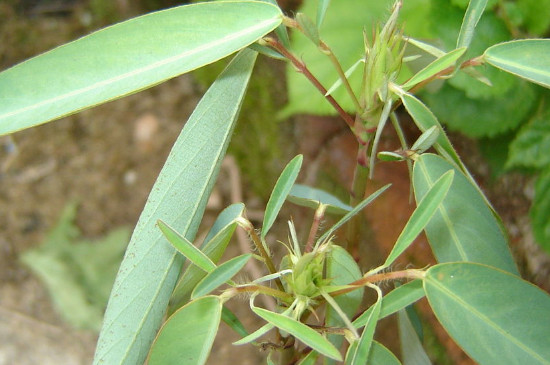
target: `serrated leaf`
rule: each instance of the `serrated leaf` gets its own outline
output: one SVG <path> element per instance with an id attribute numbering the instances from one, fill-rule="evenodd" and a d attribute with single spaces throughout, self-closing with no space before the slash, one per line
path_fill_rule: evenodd
<path id="1" fill-rule="evenodd" d="M 161 329 L 153 344 L 148 360 L 148 364 L 153 365 L 178 364 L 183 364 L 196 365 L 205 364 L 208 358 L 219 326 L 222 310 L 222 303 L 219 297 L 211 296 L 206 296 L 191 302 L 174 313 L 166 322 Z"/>
<path id="2" fill-rule="evenodd" d="M 322 190 L 299 184 L 294 184 L 288 196 L 287 200 L 295 204 L 315 209 L 317 209 L 320 203 L 327 205 L 326 212 L 332 214 L 337 214 L 342 215 L 352 210 L 352 207 L 344 203 L 334 196 L 329 193 Z"/>
<path id="3" fill-rule="evenodd" d="M 456 48 L 466 47 L 467 48 L 470 44 L 473 37 L 475 28 L 483 13 L 487 4 L 487 0 L 470 0 L 466 11 L 464 17 L 459 33 L 457 41 Z"/>
<path id="4" fill-rule="evenodd" d="M 535 185 L 535 196 L 529 213 L 535 238 L 539 244 L 546 252 L 550 254 L 550 221 L 548 218 L 550 215 L 550 166 L 547 166 L 537 178 Z"/>
<path id="5" fill-rule="evenodd" d="M 428 224 L 425 229 L 431 248 L 438 262 L 467 261 L 487 264 L 517 274 L 518 272 L 509 248 L 507 238 L 501 227 L 479 191 L 463 174 L 441 157 L 431 154 L 423 154 L 415 162 L 413 170 L 413 184 L 416 201 L 421 200 L 437 179 L 449 170 L 455 170 L 454 180 L 446 197 Z"/>
<path id="6" fill-rule="evenodd" d="M 538 288 L 516 276 L 488 266 L 471 263 L 451 263 L 437 265 L 429 269 L 424 280 L 424 286 L 429 303 L 441 324 L 460 346 L 479 364 L 550 364 L 550 343 L 548 337 L 548 328 L 550 328 L 550 296 Z"/>
<path id="7" fill-rule="evenodd" d="M 259 316 L 268 322 L 284 331 L 285 331 L 294 336 L 306 345 L 317 351 L 323 355 L 333 359 L 341 361 L 342 359 L 341 355 L 335 347 L 326 339 L 316 331 L 304 324 L 284 315 L 268 311 L 262 308 L 254 307 L 251 309 Z"/>
<path id="8" fill-rule="evenodd" d="M 192 300 L 208 294 L 215 289 L 229 280 L 241 270 L 252 256 L 252 254 L 245 254 L 233 258 L 220 265 L 204 277 L 195 287 L 191 295 Z"/>
<path id="9" fill-rule="evenodd" d="M 382 319 L 412 304 L 420 299 L 425 295 L 421 280 L 415 280 L 400 286 L 394 289 L 382 298 L 382 303 L 381 312 L 379 318 Z M 357 328 L 360 328 L 365 325 L 370 314 L 373 309 L 372 305 L 371 307 L 360 315 L 357 319 L 353 321 L 353 325 Z"/>
<path id="10" fill-rule="evenodd" d="M 0 73 L 0 134 L 10 133 L 56 119 L 95 105 L 136 92 L 171 78 L 213 62 L 229 55 L 249 45 L 278 26 L 283 19 L 279 8 L 264 2 L 234 1 L 230 2 L 211 2 L 181 6 L 145 15 L 108 27 L 31 59 Z"/>
<path id="11" fill-rule="evenodd" d="M 448 192 L 454 177 L 454 170 L 450 170 L 437 179 L 425 194 L 415 210 L 411 215 L 404 228 L 391 251 L 386 260 L 380 269 L 388 268 L 412 243 L 424 229 L 442 203 Z"/>
<path id="12" fill-rule="evenodd" d="M 296 155 L 287 165 L 281 174 L 274 187 L 269 200 L 266 206 L 261 234 L 261 238 L 264 239 L 266 235 L 274 223 L 281 208 L 297 178 L 300 170 L 303 159 L 303 155 Z"/>
<path id="13" fill-rule="evenodd" d="M 454 50 L 445 54 L 431 62 L 431 63 L 417 73 L 405 83 L 402 87 L 407 90 L 420 83 L 426 80 L 444 70 L 454 65 L 457 60 L 466 52 L 466 48 L 462 47 Z"/>
<path id="14" fill-rule="evenodd" d="M 171 245 L 188 259 L 203 270 L 208 273 L 214 270 L 217 266 L 208 257 L 188 240 L 173 229 L 161 220 L 159 220 L 157 224 L 164 235 Z"/>
<path id="15" fill-rule="evenodd" d="M 143 363 L 148 349 L 160 325 L 183 262 L 178 253 L 167 243 L 156 225 L 157 219 L 162 219 L 184 235 L 187 239 L 192 240 L 197 230 L 233 129 L 256 56 L 255 52 L 245 49 L 229 65 L 203 97 L 184 127 L 155 183 L 135 229 L 117 276 L 107 309 L 93 364 Z"/>
<path id="16" fill-rule="evenodd" d="M 497 44 L 488 48 L 484 54 L 484 59 L 490 64 L 505 71 L 550 89 L 550 39 L 529 39 L 527 40 L 518 40 Z"/>

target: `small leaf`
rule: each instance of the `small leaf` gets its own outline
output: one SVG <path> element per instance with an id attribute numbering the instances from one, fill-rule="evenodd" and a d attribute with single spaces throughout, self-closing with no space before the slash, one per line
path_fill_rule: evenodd
<path id="1" fill-rule="evenodd" d="M 282 314 L 275 313 L 258 307 L 253 307 L 252 310 L 259 316 L 268 322 L 282 330 L 288 332 L 306 345 L 317 351 L 323 355 L 333 359 L 341 361 L 342 359 L 341 355 L 335 347 L 326 339 L 316 331 L 304 324 Z"/>
<path id="2" fill-rule="evenodd" d="M 227 307 L 223 306 L 221 319 L 231 328 L 238 334 L 243 337 L 248 335 L 248 333 L 242 323 L 234 313 L 230 311 Z"/>
<path id="3" fill-rule="evenodd" d="M 334 196 L 322 190 L 299 184 L 294 184 L 288 196 L 287 200 L 295 204 L 315 209 L 317 209 L 320 203 L 327 205 L 326 211 L 327 213 L 343 215 L 352 210 L 352 207 L 344 203 Z"/>
<path id="4" fill-rule="evenodd" d="M 345 74 L 346 78 L 349 78 L 354 72 L 361 63 L 364 63 L 364 59 L 362 58 L 358 60 L 347 70 L 346 70 L 344 74 Z M 325 94 L 325 96 L 331 95 L 334 91 L 342 85 L 342 79 L 338 78 L 327 91 Z"/>
<path id="5" fill-rule="evenodd" d="M 413 38 L 407 37 L 405 41 L 434 56 L 437 58 L 443 57 L 446 53 L 446 52 L 432 45 Z"/>
<path id="6" fill-rule="evenodd" d="M 431 365 L 431 363 L 413 326 L 406 310 L 403 309 L 398 312 L 398 322 L 399 336 L 401 347 L 401 351 L 404 364 L 427 365 Z"/>
<path id="7" fill-rule="evenodd" d="M 369 355 L 368 363 L 366 364 L 373 365 L 401 365 L 401 363 L 395 355 L 383 345 L 376 341 L 373 341 L 371 351 Z"/>
<path id="8" fill-rule="evenodd" d="M 194 264 L 206 272 L 210 272 L 216 268 L 216 265 L 201 251 L 197 248 L 188 240 L 162 221 L 160 219 L 157 224 L 168 241 L 182 254 Z"/>
<path id="9" fill-rule="evenodd" d="M 546 292 L 514 275 L 488 266 L 471 263 L 450 263 L 433 266 L 427 271 L 424 281 L 424 286 L 429 303 L 441 324 L 460 346 L 479 364 L 550 364 L 550 344 L 548 336 L 550 325 L 550 297 Z"/>
<path id="10" fill-rule="evenodd" d="M 61 117 L 144 89 L 223 58 L 249 45 L 278 26 L 282 20 L 282 14 L 279 8 L 267 3 L 244 1 L 228 2 L 208 2 L 177 7 L 141 16 L 106 28 L 33 58 L 0 73 L 0 135 L 35 126 Z"/>
<path id="11" fill-rule="evenodd" d="M 296 179 L 300 170 L 303 159 L 303 155 L 297 155 L 286 166 L 276 183 L 266 207 L 264 218 L 264 223 L 262 229 L 261 236 L 262 240 L 267 234 L 274 222 Z"/>
<path id="12" fill-rule="evenodd" d="M 219 326 L 222 310 L 222 304 L 220 298 L 213 296 L 207 296 L 191 302 L 174 313 L 166 322 L 163 326 L 154 342 L 149 355 L 148 364 L 153 365 L 178 364 L 183 364 L 196 365 L 205 364 L 209 355 Z"/>
<path id="13" fill-rule="evenodd" d="M 437 179 L 449 170 L 455 170 L 455 175 L 451 187 L 444 200 L 425 228 L 428 239 L 435 256 L 439 262 L 464 261 L 478 262 L 497 267 L 515 274 L 518 272 L 508 245 L 506 235 L 490 209 L 486 204 L 482 195 L 466 177 L 454 167 L 439 156 L 431 154 L 423 154 L 416 160 L 413 171 L 413 184 L 416 201 L 421 200 Z"/>
<path id="14" fill-rule="evenodd" d="M 222 264 L 205 276 L 196 286 L 191 295 L 192 300 L 208 294 L 215 289 L 229 280 L 245 266 L 248 261 L 252 256 L 252 254 L 245 254 L 233 258 Z"/>
<path id="15" fill-rule="evenodd" d="M 484 11 L 487 4 L 487 0 L 470 0 L 462 23 L 457 41 L 456 48 L 469 47 L 474 34 L 475 28 Z"/>
<path id="16" fill-rule="evenodd" d="M 434 125 L 422 133 L 422 134 L 415 142 L 410 149 L 418 153 L 422 153 L 431 147 L 437 140 L 440 132 L 438 126 Z"/>
<path id="17" fill-rule="evenodd" d="M 375 286 L 378 296 L 376 303 L 372 306 L 373 309 L 368 318 L 361 336 L 358 342 L 357 346 L 350 346 L 350 350 L 346 355 L 346 364 L 355 365 L 359 365 L 366 364 L 368 360 L 376 326 L 379 320 L 382 301 L 382 293 L 379 288 Z"/>
<path id="18" fill-rule="evenodd" d="M 458 48 L 438 58 L 417 73 L 402 86 L 403 88 L 407 90 L 420 83 L 434 76 L 440 72 L 454 65 L 457 60 L 466 52 L 466 48 Z"/>
<path id="19" fill-rule="evenodd" d="M 391 186 L 391 184 L 387 184 L 372 194 L 361 202 L 343 217 L 334 225 L 321 236 L 317 241 L 316 245 L 318 245 L 331 236 L 334 232 L 348 221 L 354 216 L 358 213 L 374 200 L 387 189 Z"/>
<path id="20" fill-rule="evenodd" d="M 383 269 L 388 267 L 407 249 L 426 226 L 446 196 L 454 177 L 454 171 L 450 170 L 436 180 L 422 199 L 415 210 L 412 214 L 383 265 L 379 269 Z"/>
<path id="21" fill-rule="evenodd" d="M 379 318 L 382 319 L 412 304 L 420 299 L 425 295 L 421 280 L 415 280 L 400 286 L 394 289 L 383 297 L 381 312 Z M 353 323 L 353 324 L 357 329 L 365 325 L 370 314 L 373 309 L 372 305 L 371 307 L 358 317 Z"/>
<path id="22" fill-rule="evenodd" d="M 304 33 L 314 44 L 318 46 L 320 44 L 320 40 L 317 26 L 313 23 L 309 17 L 303 13 L 297 13 L 295 18 Z"/>
<path id="23" fill-rule="evenodd" d="M 529 39 L 525 40 L 517 40 L 498 44 L 488 48 L 484 54 L 484 59 L 491 65 L 545 87 L 550 88 L 550 39 Z"/>
<path id="24" fill-rule="evenodd" d="M 406 160 L 406 159 L 403 154 L 387 151 L 382 151 L 377 153 L 377 156 L 379 160 L 387 162 L 395 162 L 402 161 Z"/>

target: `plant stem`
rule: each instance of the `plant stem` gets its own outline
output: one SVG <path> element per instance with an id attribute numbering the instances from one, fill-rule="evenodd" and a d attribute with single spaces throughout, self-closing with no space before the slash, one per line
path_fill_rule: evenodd
<path id="1" fill-rule="evenodd" d="M 381 273 L 363 277 L 349 284 L 349 288 L 338 290 L 330 293 L 333 298 L 339 295 L 345 294 L 358 288 L 366 285 L 370 283 L 382 282 L 382 281 L 402 279 L 422 279 L 425 275 L 425 271 L 416 269 L 411 269 L 407 270 L 393 272 Z"/>
<path id="2" fill-rule="evenodd" d="M 317 208 L 315 212 L 314 217 L 308 238 L 307 243 L 304 250 L 305 253 L 310 252 L 313 250 L 313 246 L 316 234 L 317 234 L 320 224 L 320 223 L 324 216 L 324 214 L 326 210 L 327 205 L 323 204 L 320 204 L 318 208 Z"/>
<path id="3" fill-rule="evenodd" d="M 277 40 L 271 37 L 262 38 L 266 44 L 274 49 L 286 58 L 296 67 L 297 71 L 303 74 L 319 91 L 333 107 L 338 113 L 350 128 L 353 128 L 354 124 L 353 118 L 347 113 L 331 95 L 327 95 L 327 90 L 309 70 L 305 64 L 305 63 L 299 60 Z"/>

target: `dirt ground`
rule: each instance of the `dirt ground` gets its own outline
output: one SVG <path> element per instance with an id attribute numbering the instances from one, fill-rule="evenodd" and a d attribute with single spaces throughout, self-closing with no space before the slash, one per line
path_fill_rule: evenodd
<path id="1" fill-rule="evenodd" d="M 71 201 L 77 201 L 79 205 L 76 223 L 84 237 L 97 238 L 118 227 L 135 225 L 152 185 L 176 137 L 204 89 L 193 77 L 188 75 L 180 77 L 140 93 L 55 122 L 0 138 L 0 299 L 0 364 L 87 364 L 91 362 L 96 339 L 95 333 L 76 330 L 65 324 L 55 310 L 45 287 L 19 260 L 21 253 L 40 244 L 57 221 L 64 207 Z M 86 33 L 112 19 L 86 2 L 70 1 L 50 1 L 51 8 L 37 8 L 32 1 L 0 1 L 0 69 L 4 69 L 29 57 Z M 490 182 L 487 165 L 483 162 L 471 141 L 457 136 L 455 143 L 460 150 L 469 152 L 467 162 L 505 222 L 510 233 L 513 250 L 526 278 L 549 291 L 550 264 L 547 255 L 540 252 L 531 235 L 527 213 L 533 189 L 531 181 L 523 175 L 509 175 L 494 182 Z M 333 182 L 348 181 L 351 167 L 342 162 L 354 155 L 351 137 L 329 118 L 315 118 L 302 117 L 284 131 L 293 139 L 292 149 L 305 154 L 307 168 L 302 175 L 303 180 L 312 183 L 327 175 Z M 397 235 L 409 212 L 407 176 L 401 171 L 381 168 L 380 179 L 395 181 L 397 192 L 371 210 L 372 231 L 382 255 Z M 220 344 L 210 360 L 211 365 L 227 363 L 228 356 L 239 354 L 241 364 L 259 364 L 264 355 L 251 347 L 236 348 Z M 215 213 L 235 199 L 235 186 L 225 183 L 219 184 L 207 212 L 206 221 L 212 221 Z M 421 241 L 408 259 L 420 263 L 431 262 L 426 243 Z M 230 160 L 225 165 L 222 175 L 227 182 L 231 175 L 240 171 L 246 184 L 247 172 Z M 116 1 L 118 18 L 128 17 L 138 12 L 124 1 Z M 243 198 L 252 208 L 252 212 L 261 205 L 261 199 L 252 194 L 245 194 Z M 459 351 L 451 350 L 452 363 L 468 363 Z M 401 225 L 387 223 L 397 209 L 402 212 Z M 228 329 L 222 328 L 221 339 L 237 339 Z M 285 158 L 294 151 L 284 151 Z M 443 336 L 441 342 L 450 341 Z M 390 136 L 387 143 L 393 143 Z"/>

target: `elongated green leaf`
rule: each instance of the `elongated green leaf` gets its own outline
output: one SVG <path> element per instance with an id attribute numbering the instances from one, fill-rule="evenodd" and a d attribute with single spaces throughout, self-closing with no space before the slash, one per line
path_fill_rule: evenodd
<path id="1" fill-rule="evenodd" d="M 511 73 L 550 89 L 550 39 L 529 39 L 527 40 L 518 40 L 498 44 L 488 48 L 484 54 L 484 59 L 490 64 L 507 72 Z"/>
<path id="2" fill-rule="evenodd" d="M 450 170 L 438 178 L 438 179 L 423 197 L 418 206 L 412 214 L 383 265 L 381 269 L 389 267 L 410 245 L 422 231 L 428 223 L 446 196 L 454 177 L 454 170 Z"/>
<path id="3" fill-rule="evenodd" d="M 317 241 L 316 245 L 320 244 L 329 237 L 339 228 L 343 225 L 373 201 L 381 194 L 392 185 L 388 184 L 381 188 L 376 191 L 368 197 L 361 202 L 343 217 L 334 225 L 323 234 Z"/>
<path id="4" fill-rule="evenodd" d="M 431 154 L 423 154 L 416 160 L 413 171 L 413 184 L 416 200 L 421 200 L 437 179 L 449 170 L 455 170 L 455 176 L 450 189 L 445 199 L 428 224 L 425 229 L 431 247 L 438 262 L 465 261 L 478 262 L 497 267 L 515 274 L 518 272 L 509 248 L 506 236 L 492 212 L 485 203 L 482 195 L 463 174 L 441 157 Z"/>
<path id="5" fill-rule="evenodd" d="M 440 132 L 435 148 L 440 154 L 449 160 L 452 161 L 462 168 L 463 166 L 461 161 L 444 131 L 441 125 L 435 116 L 422 102 L 412 95 L 407 93 L 400 95 L 403 104 L 419 129 L 423 132 L 434 126 L 437 126 Z"/>
<path id="6" fill-rule="evenodd" d="M 439 130 L 438 126 L 432 126 L 424 132 L 421 135 L 414 143 L 410 148 L 417 153 L 422 153 L 428 149 L 436 142 L 439 135 Z"/>
<path id="7" fill-rule="evenodd" d="M 402 357 L 404 365 L 431 365 L 431 363 L 414 328 L 408 315 L 406 310 L 403 309 L 398 312 L 398 326 Z"/>
<path id="8" fill-rule="evenodd" d="M 307 207 L 317 209 L 320 203 L 327 205 L 326 212 L 333 214 L 345 214 L 353 209 L 352 207 L 344 203 L 334 196 L 322 190 L 299 184 L 294 184 L 289 194 L 287 199 L 291 202 L 298 205 Z"/>
<path id="9" fill-rule="evenodd" d="M 222 264 L 208 274 L 200 281 L 192 292 L 191 299 L 194 299 L 207 294 L 229 280 L 239 271 L 240 271 L 252 256 L 252 254 L 245 254 L 233 258 Z"/>
<path id="10" fill-rule="evenodd" d="M 282 20 L 280 9 L 268 3 L 245 1 L 232 1 L 195 4 L 168 9 L 129 20 L 96 32 L 15 66 L 0 74 L 0 135 L 31 127 L 146 88 L 168 79 L 221 59 L 247 46 L 279 25 Z"/>
<path id="11" fill-rule="evenodd" d="M 220 213 L 214 224 L 210 230 L 200 249 L 215 263 L 219 261 L 224 253 L 237 226 L 236 219 L 243 214 L 244 204 L 241 203 L 230 206 Z M 187 302 L 190 298 L 190 294 L 196 285 L 206 274 L 203 270 L 194 265 L 189 265 L 180 278 L 170 301 L 169 314 Z"/>
<path id="12" fill-rule="evenodd" d="M 194 264 L 196 265 L 206 272 L 211 272 L 217 267 L 208 257 L 188 240 L 173 229 L 161 220 L 159 220 L 158 223 L 159 228 L 170 243 L 176 249 Z"/>
<path id="13" fill-rule="evenodd" d="M 422 298 L 425 294 L 423 289 L 421 280 L 415 280 L 406 284 L 399 286 L 383 297 L 381 312 L 379 318 L 382 319 L 412 304 Z M 357 329 L 365 325 L 369 316 L 373 309 L 372 306 L 367 310 L 352 323 Z"/>
<path id="14" fill-rule="evenodd" d="M 244 50 L 229 65 L 204 96 L 184 127 L 169 156 L 154 186 L 134 231 L 112 291 L 97 346 L 94 364 L 130 364 L 143 363 L 149 347 L 160 325 L 183 262 L 182 258 L 165 240 L 155 223 L 161 218 L 190 240 L 194 238 L 232 132 L 256 56 L 255 52 Z"/>
<path id="15" fill-rule="evenodd" d="M 332 344 L 316 331 L 304 324 L 282 314 L 276 313 L 257 307 L 253 307 L 252 310 L 259 316 L 273 325 L 289 333 L 308 346 L 322 354 L 333 359 L 338 360 L 342 359 L 341 355 L 338 351 Z"/>
<path id="16" fill-rule="evenodd" d="M 318 3 L 317 13 L 316 24 L 318 29 L 320 29 L 322 25 L 326 12 L 330 3 L 330 0 L 319 0 Z"/>
<path id="17" fill-rule="evenodd" d="M 512 274 L 483 265 L 470 263 L 451 263 L 436 265 L 428 270 L 424 282 L 424 286 L 429 303 L 441 324 L 462 348 L 479 364 L 550 364 L 550 344 L 548 333 L 550 326 L 550 296 L 535 286 Z"/>
<path id="18" fill-rule="evenodd" d="M 222 303 L 219 297 L 211 296 L 207 296 L 191 302 L 174 313 L 163 326 L 153 344 L 147 364 L 154 365 L 181 364 L 198 365 L 206 363 L 209 354 L 217 332 L 220 321 L 222 310 Z"/>
<path id="19" fill-rule="evenodd" d="M 366 364 L 369 356 L 377 323 L 379 319 L 382 301 L 382 292 L 376 287 L 378 295 L 377 301 L 372 307 L 373 309 L 370 314 L 362 334 L 356 346 L 350 346 L 350 350 L 346 355 L 346 364 L 355 365 L 359 365 Z"/>
<path id="20" fill-rule="evenodd" d="M 273 224 L 297 177 L 300 170 L 303 159 L 303 155 L 297 155 L 286 166 L 276 183 L 266 207 L 261 235 L 263 240 Z"/>
<path id="21" fill-rule="evenodd" d="M 332 245 L 331 254 L 327 256 L 326 267 L 326 277 L 331 278 L 331 285 L 343 285 L 348 284 L 362 277 L 361 271 L 352 256 L 342 247 L 336 245 Z M 337 304 L 342 310 L 348 318 L 353 318 L 360 306 L 363 298 L 364 290 L 365 289 L 361 288 L 339 296 L 334 298 Z M 345 323 L 335 310 L 331 306 L 327 306 L 325 313 L 325 325 L 333 327 L 344 327 Z M 329 335 L 327 339 L 338 348 L 342 345 L 343 337 L 339 335 Z M 324 364 L 329 364 L 334 362 L 329 361 Z"/>
<path id="22" fill-rule="evenodd" d="M 457 42 L 456 48 L 469 47 L 474 34 L 475 28 L 484 11 L 487 4 L 487 0 L 470 0 L 460 30 L 458 37 Z"/>
<path id="23" fill-rule="evenodd" d="M 239 340 L 234 342 L 233 345 L 241 345 L 253 342 L 253 341 L 262 336 L 275 327 L 272 323 L 267 323 L 252 333 L 247 335 Z M 291 312 L 294 307 L 290 305 L 290 307 L 286 309 L 283 313 L 285 316 L 291 313 Z M 252 304 L 250 308 L 255 308 Z"/>
<path id="24" fill-rule="evenodd" d="M 229 310 L 226 306 L 224 306 L 222 312 L 222 317 L 221 317 L 224 322 L 238 334 L 242 336 L 247 336 L 248 334 L 243 324 L 242 323 L 234 313 Z"/>
<path id="25" fill-rule="evenodd" d="M 466 48 L 462 47 L 449 52 L 433 61 L 428 65 L 417 73 L 402 86 L 406 91 L 419 83 L 424 81 L 435 75 L 440 72 L 454 65 L 457 60 L 466 52 Z"/>
<path id="26" fill-rule="evenodd" d="M 373 365 L 401 365 L 401 363 L 395 355 L 383 345 L 376 341 L 373 341 L 371 351 L 369 355 L 368 363 L 366 364 Z"/>

